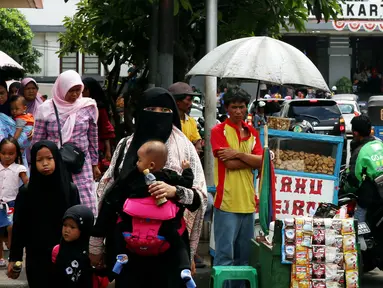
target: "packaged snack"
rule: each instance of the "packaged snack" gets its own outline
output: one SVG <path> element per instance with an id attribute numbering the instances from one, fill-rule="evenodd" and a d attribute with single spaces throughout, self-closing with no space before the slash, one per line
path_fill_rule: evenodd
<path id="1" fill-rule="evenodd" d="M 289 261 L 290 262 L 294 260 L 295 250 L 295 245 L 285 245 L 285 260 Z"/>
<path id="2" fill-rule="evenodd" d="M 325 218 L 324 221 L 324 225 L 326 230 L 331 229 L 332 229 L 332 223 L 333 219 L 327 218 Z"/>
<path id="3" fill-rule="evenodd" d="M 357 264 L 358 257 L 357 252 L 347 252 L 349 253 L 344 253 L 344 257 L 345 269 L 348 270 L 356 270 L 357 268 L 358 262 Z"/>
<path id="4" fill-rule="evenodd" d="M 354 219 L 352 218 L 348 219 L 343 219 L 342 222 L 342 233 L 343 235 L 347 234 L 351 234 L 355 233 L 354 224 Z"/>
<path id="5" fill-rule="evenodd" d="M 303 238 L 303 231 L 296 231 L 296 236 L 295 243 L 297 246 L 302 244 Z"/>
<path id="6" fill-rule="evenodd" d="M 312 266 L 312 279 L 325 279 L 326 277 L 326 268 L 325 264 L 321 264 L 315 263 Z"/>
<path id="7" fill-rule="evenodd" d="M 324 245 L 325 243 L 325 230 L 322 228 L 314 228 L 313 237 L 313 244 L 316 245 Z"/>
<path id="8" fill-rule="evenodd" d="M 336 257 L 338 252 L 336 247 L 332 247 L 326 246 L 325 251 L 326 259 L 326 263 L 333 263 L 334 265 Z"/>
<path id="9" fill-rule="evenodd" d="M 352 270 L 350 271 L 346 271 L 346 284 L 347 288 L 359 288 L 358 281 L 359 283 L 358 271 Z"/>
<path id="10" fill-rule="evenodd" d="M 343 253 L 337 253 L 335 259 L 334 264 L 337 264 L 338 268 L 338 269 L 343 270 L 344 268 L 344 257 Z"/>
<path id="11" fill-rule="evenodd" d="M 312 236 L 308 234 L 304 234 L 303 237 L 303 239 L 301 245 L 305 247 L 309 247 L 309 249 L 312 245 Z"/>
<path id="12" fill-rule="evenodd" d="M 336 235 L 335 230 L 331 229 L 326 229 L 325 234 L 325 245 L 328 246 L 333 246 L 335 242 L 335 239 Z"/>
<path id="13" fill-rule="evenodd" d="M 339 253 L 343 251 L 343 236 L 339 236 L 341 235 L 337 236 L 336 235 L 334 246 L 335 247 L 337 248 Z"/>
<path id="14" fill-rule="evenodd" d="M 326 288 L 340 288 L 342 287 L 339 282 L 335 281 L 326 281 Z"/>
<path id="15" fill-rule="evenodd" d="M 305 218 L 304 221 L 303 230 L 306 234 L 307 233 L 311 234 L 313 231 L 313 219 L 311 218 Z"/>
<path id="16" fill-rule="evenodd" d="M 313 246 L 313 258 L 312 258 L 314 263 L 324 263 L 325 261 L 325 246 L 321 246 L 315 245 L 317 246 Z"/>
<path id="17" fill-rule="evenodd" d="M 310 283 L 310 281 L 304 280 L 305 281 L 300 281 L 298 284 L 298 288 L 311 288 Z"/>
<path id="18" fill-rule="evenodd" d="M 356 251 L 356 239 L 355 234 L 351 234 L 343 236 L 343 251 L 344 253 L 348 252 L 352 252 Z"/>
<path id="19" fill-rule="evenodd" d="M 297 264 L 296 268 L 296 272 L 295 275 L 296 280 L 303 280 L 308 279 L 309 275 L 308 266 L 298 266 Z"/>
<path id="20" fill-rule="evenodd" d="M 284 219 L 285 229 L 292 228 L 296 227 L 295 226 L 295 222 L 293 218 L 288 218 L 290 219 Z"/>
<path id="21" fill-rule="evenodd" d="M 290 288 L 299 288 L 299 281 L 298 281 L 294 279 L 291 280 Z"/>
<path id="22" fill-rule="evenodd" d="M 341 235 L 342 227 L 342 220 L 340 219 L 332 219 L 331 229 L 335 230 L 335 232 L 337 235 Z"/>
<path id="23" fill-rule="evenodd" d="M 295 261 L 296 265 L 305 265 L 309 264 L 308 252 L 307 250 L 305 251 L 300 251 L 296 253 L 295 257 Z"/>
<path id="24" fill-rule="evenodd" d="M 326 263 L 326 280 L 338 281 L 338 268 L 337 264 L 332 263 L 328 263 L 327 265 Z"/>
<path id="25" fill-rule="evenodd" d="M 313 278 L 312 283 L 312 288 L 326 288 L 326 280 L 320 280 L 316 279 L 315 281 Z"/>
<path id="26" fill-rule="evenodd" d="M 285 241 L 288 243 L 295 243 L 295 229 L 289 228 L 290 229 L 285 229 Z"/>
<path id="27" fill-rule="evenodd" d="M 304 220 L 303 218 L 297 218 L 295 219 L 295 223 L 296 227 L 295 225 L 297 231 L 302 230 L 303 230 Z"/>
<path id="28" fill-rule="evenodd" d="M 314 218 L 313 221 L 313 225 L 314 229 L 317 228 L 325 228 L 325 224 L 324 219 L 320 218 Z"/>

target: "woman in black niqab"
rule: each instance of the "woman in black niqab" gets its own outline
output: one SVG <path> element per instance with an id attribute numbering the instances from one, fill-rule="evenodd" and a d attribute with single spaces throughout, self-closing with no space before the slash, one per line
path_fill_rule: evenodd
<path id="1" fill-rule="evenodd" d="M 125 244 L 120 242 L 122 236 L 116 228 L 117 214 L 122 212 L 122 206 L 127 198 L 139 198 L 140 196 L 135 195 L 131 184 L 135 181 L 144 181 L 144 177 L 138 177 L 137 173 L 136 164 L 138 158 L 137 152 L 141 145 L 150 140 L 159 140 L 165 143 L 171 136 L 174 126 L 181 130 L 181 125 L 177 107 L 172 95 L 166 90 L 162 88 L 152 88 L 145 91 L 137 108 L 135 133 L 124 158 L 124 151 L 126 150 L 121 148 L 116 164 L 115 175 L 115 180 L 111 187 L 105 193 L 92 236 L 97 237 L 106 237 L 106 262 L 108 267 L 113 267 L 116 258 L 116 254 L 120 253 L 116 247 L 120 247 Z M 138 276 L 132 277 L 131 273 L 136 274 L 135 268 L 140 270 L 141 268 L 149 265 L 150 276 L 145 280 L 158 282 L 158 287 L 166 287 L 162 286 L 164 282 L 174 283 L 168 287 L 179 287 L 180 275 L 173 273 L 178 270 L 175 263 L 169 263 L 171 258 L 168 253 L 172 253 L 172 247 L 166 254 L 158 256 L 149 257 L 131 256 L 128 267 L 121 274 L 116 281 L 116 287 L 123 287 L 120 285 L 128 285 L 139 288 L 144 287 L 147 283 L 137 283 L 138 279 L 143 279 Z M 185 245 L 189 245 L 187 234 Z M 122 162 L 122 168 L 120 172 L 118 168 Z"/>
<path id="2" fill-rule="evenodd" d="M 61 240 L 62 218 L 66 210 L 70 207 L 74 205 L 80 204 L 78 190 L 69 177 L 57 147 L 53 142 L 44 140 L 33 145 L 31 152 L 31 172 L 29 184 L 21 187 L 17 196 L 15 203 L 15 209 L 13 221 L 13 227 L 12 240 L 10 252 L 10 268 L 13 262 L 22 261 L 23 257 L 23 249 L 26 248 L 26 269 L 29 288 L 52 287 L 52 249 Z M 52 174 L 46 176 L 40 173 L 37 168 L 37 152 L 44 148 L 49 149 L 55 162 L 55 169 Z"/>
<path id="3" fill-rule="evenodd" d="M 176 127 L 181 130 L 181 123 L 177 107 L 173 97 L 165 88 L 155 87 L 145 91 L 139 103 L 137 111 L 135 132 L 132 141 L 125 157 L 122 169 L 120 172 L 120 178 L 124 179 L 135 169 L 138 158 L 137 153 L 138 149 L 146 142 L 150 140 L 159 140 L 166 143 L 171 134 L 174 125 Z"/>

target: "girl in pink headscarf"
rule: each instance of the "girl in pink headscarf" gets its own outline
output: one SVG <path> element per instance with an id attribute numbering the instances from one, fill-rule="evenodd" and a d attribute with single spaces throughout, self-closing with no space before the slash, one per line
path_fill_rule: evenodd
<path id="1" fill-rule="evenodd" d="M 77 185 L 79 191 L 81 203 L 91 208 L 96 216 L 96 197 L 93 191 L 93 181 L 98 179 L 101 174 L 98 167 L 98 130 L 97 126 L 98 112 L 97 106 L 95 100 L 88 98 L 83 98 L 82 93 L 84 86 L 79 74 L 72 70 L 68 70 L 59 75 L 52 89 L 52 98 L 44 102 L 38 109 L 35 118 L 36 119 L 32 145 L 41 140 L 49 140 L 55 143 L 60 147 L 60 141 L 58 127 L 53 102 L 57 108 L 59 116 L 63 143 L 71 142 L 84 152 L 86 156 L 84 165 L 81 173 L 72 175 L 74 183 Z"/>
<path id="2" fill-rule="evenodd" d="M 38 93 L 39 88 L 37 82 L 32 78 L 25 78 L 21 81 L 21 85 L 18 94 L 24 97 L 27 101 L 27 113 L 31 113 L 34 117 L 37 110 L 37 109 L 43 102 L 42 98 L 40 93 Z"/>

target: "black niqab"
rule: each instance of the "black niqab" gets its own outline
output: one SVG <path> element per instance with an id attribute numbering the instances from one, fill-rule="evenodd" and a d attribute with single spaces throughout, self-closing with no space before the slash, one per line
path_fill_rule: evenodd
<path id="1" fill-rule="evenodd" d="M 56 271 L 58 278 L 58 286 L 67 288 L 72 287 L 81 287 L 88 288 L 92 278 L 91 275 L 91 269 L 89 257 L 89 241 L 94 221 L 94 217 L 92 211 L 87 206 L 81 205 L 75 205 L 68 209 L 64 214 L 63 221 L 69 218 L 73 219 L 77 224 L 80 231 L 80 237 L 76 240 L 69 242 L 65 241 L 64 238 L 61 239 L 59 252 L 56 259 Z"/>
<path id="2" fill-rule="evenodd" d="M 165 143 L 170 136 L 174 125 L 181 130 L 181 123 L 176 104 L 173 97 L 166 89 L 158 87 L 147 89 L 144 93 L 139 104 L 136 122 L 136 128 L 132 141 L 125 157 L 122 169 L 120 173 L 120 178 L 125 179 L 135 169 L 138 158 L 137 153 L 138 149 L 146 142 L 150 140 L 159 140 Z M 144 109 L 151 107 L 159 107 L 171 109 L 173 113 L 165 113 L 149 111 Z"/>

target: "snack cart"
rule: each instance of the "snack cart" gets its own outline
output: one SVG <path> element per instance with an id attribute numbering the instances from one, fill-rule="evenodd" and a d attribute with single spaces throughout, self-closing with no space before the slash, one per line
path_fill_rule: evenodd
<path id="1" fill-rule="evenodd" d="M 283 219 L 287 217 L 306 216 L 314 213 L 320 202 L 337 204 L 338 199 L 339 181 L 339 175 L 342 157 L 342 151 L 344 138 L 340 136 L 332 136 L 309 133 L 302 133 L 280 130 L 268 129 L 269 147 L 274 153 L 274 164 L 276 180 L 276 219 Z M 262 144 L 263 142 L 263 128 L 260 132 Z"/>
<path id="2" fill-rule="evenodd" d="M 338 199 L 339 181 L 339 175 L 342 157 L 342 151 L 344 138 L 340 136 L 332 136 L 309 133 L 302 133 L 280 130 L 268 129 L 269 147 L 274 153 L 275 157 L 274 162 L 276 181 L 276 218 L 280 220 L 293 217 L 301 217 L 313 214 L 320 202 L 337 204 Z M 214 221 L 212 221 L 210 239 L 209 252 L 213 258 L 215 254 L 214 225 Z M 260 135 L 263 147 L 263 128 L 260 128 Z M 255 187 L 258 191 L 258 180 L 255 178 Z M 255 225 L 258 226 L 258 222 L 256 213 L 256 218 Z"/>

